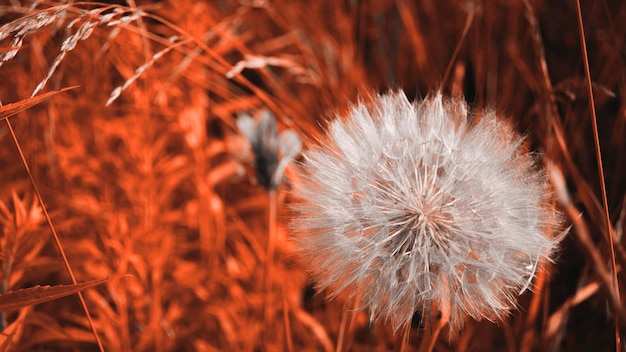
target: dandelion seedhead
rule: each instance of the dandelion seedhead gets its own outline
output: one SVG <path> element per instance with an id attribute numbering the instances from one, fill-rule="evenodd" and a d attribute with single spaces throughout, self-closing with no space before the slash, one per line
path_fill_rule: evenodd
<path id="1" fill-rule="evenodd" d="M 560 220 L 551 205 L 546 176 L 525 148 L 524 140 L 489 110 L 475 117 L 468 116 L 468 107 L 463 101 L 446 99 L 438 93 L 418 104 L 411 104 L 402 92 L 375 97 L 372 105 L 360 104 L 352 108 L 346 120 L 338 119 L 331 123 L 325 144 L 305 153 L 302 165 L 302 181 L 295 184 L 294 195 L 299 199 L 293 207 L 296 213 L 292 224 L 297 245 L 319 288 L 332 290 L 331 296 L 344 292 L 361 303 L 360 307 L 369 310 L 372 321 L 390 320 L 395 330 L 409 322 L 416 311 L 425 316 L 436 316 L 440 310 L 447 310 L 452 330 L 459 329 L 466 318 L 497 320 L 516 306 L 516 297 L 529 287 L 540 263 L 549 261 L 558 241 L 550 235 Z"/>

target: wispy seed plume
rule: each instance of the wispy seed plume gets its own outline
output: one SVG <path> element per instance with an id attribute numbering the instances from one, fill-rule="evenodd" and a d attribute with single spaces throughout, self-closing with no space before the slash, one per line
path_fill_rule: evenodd
<path id="1" fill-rule="evenodd" d="M 338 118 L 331 123 L 324 144 L 305 152 L 301 168 L 301 182 L 294 184 L 295 214 L 292 222 L 294 238 L 301 254 L 319 288 L 330 290 L 332 296 L 345 292 L 362 303 L 362 307 L 369 310 L 372 321 L 390 320 L 395 330 L 410 322 L 414 313 L 419 312 L 426 317 L 436 315 L 440 309 L 449 312 L 451 329 L 459 329 L 466 318 L 497 320 L 516 306 L 516 297 L 530 287 L 539 264 L 550 260 L 558 241 L 550 234 L 557 226 L 560 218 L 551 205 L 546 175 L 525 148 L 524 140 L 491 111 L 482 111 L 479 116 L 470 116 L 465 101 L 448 99 L 437 93 L 419 103 L 410 103 L 402 91 L 374 97 L 372 105 L 361 103 L 352 107 L 346 119 Z"/>

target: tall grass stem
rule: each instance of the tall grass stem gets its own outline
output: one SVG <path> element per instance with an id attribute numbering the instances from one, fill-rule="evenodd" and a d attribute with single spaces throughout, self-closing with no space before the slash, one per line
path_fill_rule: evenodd
<path id="1" fill-rule="evenodd" d="M 604 171 L 602 161 L 602 157 L 597 122 L 590 70 L 581 8 L 580 0 L 576 0 L 578 25 L 579 34 L 584 66 L 585 70 L 587 92 L 589 99 L 589 106 L 594 137 L 596 158 L 601 190 L 603 205 L 606 233 L 608 237 L 609 248 L 610 247 L 613 287 L 617 300 L 621 302 L 618 282 L 616 261 L 611 222 L 608 207 L 608 202 Z M 616 347 L 616 351 L 621 350 L 621 339 L 617 314 L 614 314 L 615 335 Z"/>
<path id="2" fill-rule="evenodd" d="M 9 119 L 7 118 L 5 121 L 9 132 L 16 147 L 24 167 L 28 175 L 31 184 L 36 195 L 48 225 L 53 235 L 57 247 L 60 253 L 67 271 L 72 281 L 72 284 L 76 285 L 77 281 L 66 255 L 58 235 L 54 227 L 36 183 L 27 162 Z M 95 339 L 101 352 L 104 352 L 104 348 L 88 308 L 82 292 L 77 292 L 78 296 L 91 328 Z"/>

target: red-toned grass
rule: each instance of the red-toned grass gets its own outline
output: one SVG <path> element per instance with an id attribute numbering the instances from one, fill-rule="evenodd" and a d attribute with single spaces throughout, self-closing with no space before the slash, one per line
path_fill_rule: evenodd
<path id="1" fill-rule="evenodd" d="M 613 233 L 617 271 L 626 264 L 622 240 L 626 219 L 626 82 L 624 68 L 626 4 L 611 0 L 581 3 L 588 58 L 582 55 L 575 1 L 504 0 L 481 2 L 454 0 L 413 2 L 408 0 L 370 1 L 129 1 L 124 5 L 74 1 L 43 25 L 61 3 L 16 1 L 0 6 L 0 56 L 20 46 L 18 53 L 0 66 L 0 100 L 4 105 L 69 86 L 80 85 L 8 118 L 77 282 L 112 277 L 107 284 L 82 292 L 105 351 L 180 351 L 333 350 L 338 340 L 344 307 L 341 299 L 328 301 L 312 287 L 291 246 L 286 228 L 289 180 L 276 191 L 276 227 L 270 232 L 270 195 L 255 183 L 249 145 L 234 125 L 237 114 L 267 108 L 277 116 L 279 130 L 293 129 L 306 146 L 319 137 L 328 120 L 365 92 L 400 88 L 416 99 L 440 87 L 447 94 L 465 96 L 472 106 L 496 108 L 530 139 L 552 171 L 556 189 L 572 227 L 556 262 L 534 284 L 535 290 L 520 297 L 520 309 L 503 323 L 471 322 L 455 337 L 443 330 L 434 350 L 614 350 L 615 323 L 624 331 L 624 309 L 612 286 L 608 233 Z M 0 121 L 0 277 L 5 292 L 38 285 L 68 284 L 72 281 L 44 218 L 6 122 Z M 78 297 L 72 296 L 0 315 L 0 350 L 95 350 L 98 346 Z M 388 350 L 398 341 L 387 325 L 369 326 L 366 312 L 343 317 L 351 326 L 342 337 L 342 345 L 357 350 Z M 585 74 L 585 59 L 589 63 L 605 186 L 601 188 Z M 417 350 L 423 335 L 417 314 L 405 350 Z M 12 24 L 30 21 L 32 27 L 20 42 L 14 31 L 3 35 Z M 274 233 L 274 260 L 268 265 L 268 233 Z M 80 32 L 74 47 L 70 37 Z"/>

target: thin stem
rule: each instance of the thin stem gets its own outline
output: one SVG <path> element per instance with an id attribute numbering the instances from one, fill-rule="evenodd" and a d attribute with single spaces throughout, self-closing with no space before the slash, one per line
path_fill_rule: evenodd
<path id="1" fill-rule="evenodd" d="M 276 232 L 277 194 L 276 190 L 268 190 L 268 238 L 266 251 L 265 266 L 264 291 L 263 295 L 264 297 L 264 333 L 266 347 L 268 342 L 268 332 L 271 331 L 270 323 L 272 319 L 272 311 L 271 307 L 273 299 L 272 298 L 272 291 L 273 269 L 276 241 Z"/>
<path id="2" fill-rule="evenodd" d="M 611 281 L 612 276 L 606 267 L 605 259 L 597 248 L 591 237 L 589 230 L 582 217 L 582 214 L 572 203 L 564 204 L 565 211 L 576 230 L 575 233 L 577 238 L 585 253 L 589 256 L 589 260 L 593 263 L 592 267 L 603 285 L 602 286 L 606 291 L 609 305 L 613 311 L 618 323 L 622 326 L 626 328 L 626 315 L 621 308 L 621 303 L 615 294 L 615 290 L 611 290 Z"/>
<path id="3" fill-rule="evenodd" d="M 544 296 L 544 291 L 546 271 L 545 270 L 538 270 L 537 277 L 535 281 L 535 287 L 533 291 L 533 294 L 526 319 L 521 343 L 520 352 L 526 352 L 530 351 L 534 341 L 536 341 L 536 335 L 534 327 L 534 323 L 537 318 L 542 300 Z"/>
<path id="4" fill-rule="evenodd" d="M 607 230 L 608 241 L 610 249 L 612 272 L 612 286 L 618 301 L 621 301 L 618 282 L 615 254 L 609 210 L 608 209 L 608 203 L 602 159 L 597 122 L 590 71 L 581 9 L 580 1 L 576 0 L 578 23 L 584 67 L 586 76 L 587 86 L 587 92 L 589 96 L 589 105 L 592 118 L 592 124 L 594 137 L 596 158 L 600 182 L 603 205 L 605 225 Z M 619 326 L 617 316 L 617 311 L 614 317 L 615 333 L 616 349 L 618 352 L 621 348 L 621 338 L 619 330 Z"/>
<path id="5" fill-rule="evenodd" d="M 445 85 L 450 75 L 453 66 L 460 51 L 462 45 L 466 38 L 474 18 L 475 13 L 477 4 L 475 4 L 468 15 L 465 24 L 461 37 L 458 42 L 456 46 L 452 56 L 449 62 L 444 75 L 440 83 L 439 91 L 441 91 Z"/>
<path id="6" fill-rule="evenodd" d="M 12 266 L 13 262 L 12 257 L 10 257 L 5 268 L 4 277 L 4 279 L 2 283 L 2 289 L 1 293 L 6 295 L 8 288 L 9 278 L 10 272 L 11 274 Z M 0 332 L 4 331 L 6 327 L 6 316 L 5 312 L 0 312 Z"/>
<path id="7" fill-rule="evenodd" d="M 409 321 L 408 323 L 404 324 L 404 325 L 401 330 L 402 330 L 401 334 L 398 337 L 398 339 L 396 343 L 395 350 L 397 352 L 403 352 L 407 349 L 410 334 L 411 322 Z"/>
<path id="8" fill-rule="evenodd" d="M 442 287 L 444 291 L 444 294 L 442 298 L 439 302 L 433 302 L 431 306 L 431 312 L 429 324 L 430 325 L 428 330 L 424 330 L 424 334 L 419 349 L 420 352 L 432 352 L 437 341 L 439 335 L 441 331 L 449 322 L 451 314 L 451 309 L 448 296 L 449 298 L 448 280 L 447 275 L 443 274 L 442 277 Z M 432 314 L 438 314 L 434 320 Z"/>
<path id="9" fill-rule="evenodd" d="M 287 342 L 287 351 L 292 352 L 293 350 L 293 340 L 291 330 L 289 314 L 290 311 L 289 308 L 287 296 L 287 289 L 286 287 L 287 283 L 285 282 L 283 286 L 283 315 L 284 319 L 285 331 Z"/>
<path id="10" fill-rule="evenodd" d="M 336 348 L 336 352 L 350 351 L 350 338 L 352 331 L 354 323 L 355 317 L 355 309 L 358 303 L 358 298 L 352 298 L 345 303 L 341 319 L 340 326 Z"/>
<path id="11" fill-rule="evenodd" d="M 8 118 L 5 121 L 14 143 L 16 146 L 21 160 L 26 171 L 43 213 L 49 227 L 53 235 L 57 247 L 60 253 L 67 271 L 72 281 L 72 284 L 76 285 L 77 281 L 66 255 L 57 233 L 54 227 L 36 183 L 26 160 L 19 142 Z M 93 334 L 98 345 L 100 351 L 104 352 L 104 348 L 88 308 L 82 292 L 78 292 L 77 294 L 87 318 Z"/>
<path id="12" fill-rule="evenodd" d="M 267 259 L 268 261 L 266 282 L 269 282 L 268 297 L 271 297 L 271 267 L 273 266 L 275 249 L 277 238 L 277 221 L 278 199 L 278 194 L 277 190 L 273 189 L 268 192 L 269 204 L 268 232 L 269 234 L 268 238 Z M 292 352 L 293 350 L 293 343 L 289 315 L 289 306 L 287 296 L 287 282 L 284 282 L 282 288 L 282 293 L 283 297 L 282 301 L 283 307 L 283 320 L 285 328 L 286 342 L 287 351 Z"/>

